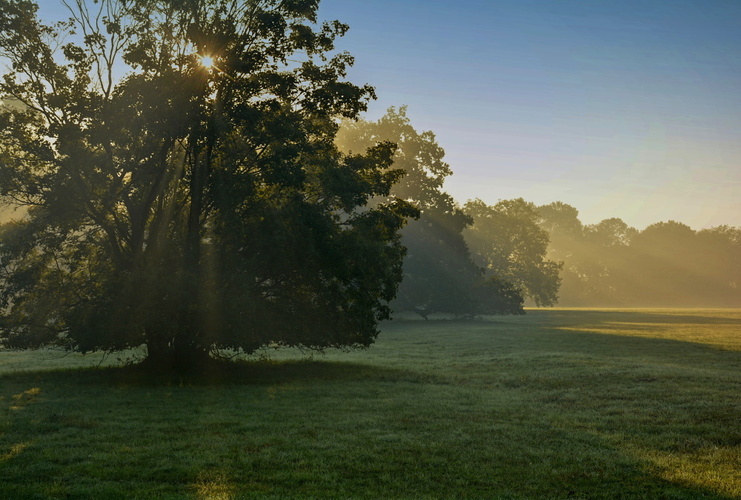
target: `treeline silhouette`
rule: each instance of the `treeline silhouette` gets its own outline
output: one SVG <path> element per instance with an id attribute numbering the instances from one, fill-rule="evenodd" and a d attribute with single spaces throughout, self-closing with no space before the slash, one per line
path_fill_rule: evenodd
<path id="1" fill-rule="evenodd" d="M 444 179 L 453 173 L 451 167 L 443 161 L 445 152 L 437 143 L 433 132 L 416 132 L 406 113 L 406 107 L 392 108 L 378 121 L 344 121 L 336 139 L 340 149 L 359 153 L 381 142 L 395 143 L 394 167 L 407 173 L 392 189 L 390 196 L 412 202 L 421 209 L 419 219 L 410 221 L 402 231 L 402 240 L 408 251 L 404 261 L 404 277 L 393 305 L 394 310 L 414 311 L 425 317 L 433 313 L 447 313 L 460 316 L 522 313 L 524 305 L 547 306 L 594 306 L 741 307 L 741 228 L 723 226 L 697 231 L 679 222 L 659 222 L 639 231 L 617 218 L 607 219 L 597 224 L 584 225 L 576 208 L 562 202 L 539 206 L 520 198 L 489 205 L 479 199 L 470 200 L 461 206 L 443 189 Z"/>
<path id="2" fill-rule="evenodd" d="M 658 222 L 640 230 L 631 227 L 619 218 L 606 219 L 597 224 L 585 225 L 579 220 L 577 209 L 561 201 L 538 207 L 541 227 L 548 231 L 550 239 L 548 257 L 563 263 L 558 304 L 566 306 L 604 306 L 735 307 L 741 306 L 741 228 L 726 226 L 697 230 L 677 221 Z"/>

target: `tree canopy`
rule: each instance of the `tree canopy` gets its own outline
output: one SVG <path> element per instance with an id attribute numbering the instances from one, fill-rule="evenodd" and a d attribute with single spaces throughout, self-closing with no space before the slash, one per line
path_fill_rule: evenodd
<path id="1" fill-rule="evenodd" d="M 0 56 L 11 65 L 0 84 L 0 94 L 23 104 L 0 112 L 0 194 L 4 202 L 27 209 L 26 215 L 2 226 L 0 233 L 0 343 L 8 347 L 59 345 L 80 351 L 121 349 L 147 344 L 148 359 L 165 367 L 181 367 L 202 361 L 214 350 L 229 348 L 250 352 L 265 344 L 313 347 L 368 346 L 378 334 L 377 323 L 386 318 L 402 274 L 403 249 L 399 232 L 406 218 L 417 213 L 408 203 L 387 196 L 403 172 L 392 167 L 393 144 L 381 143 L 360 154 L 342 154 L 334 144 L 338 117 L 356 117 L 373 95 L 373 88 L 344 81 L 352 56 L 335 51 L 334 43 L 349 27 L 339 22 L 317 23 L 317 0 L 205 0 L 178 2 L 163 0 L 70 1 L 71 20 L 49 27 L 36 18 L 37 5 L 27 0 L 0 0 Z M 368 205 L 380 196 L 386 201 Z"/>
<path id="2" fill-rule="evenodd" d="M 464 210 L 473 220 L 473 225 L 465 230 L 464 234 L 476 261 L 486 269 L 491 275 L 514 285 L 524 296 L 529 298 L 538 306 L 552 306 L 557 302 L 560 283 L 559 273 L 563 264 L 546 258 L 549 241 L 549 233 L 538 225 L 540 219 L 534 204 L 520 198 L 512 200 L 503 200 L 492 206 L 487 205 L 479 199 L 470 201 L 464 206 Z"/>
<path id="3" fill-rule="evenodd" d="M 727 226 L 721 226 L 697 231 L 682 223 L 669 221 L 652 224 L 641 231 L 631 227 L 619 218 L 606 219 L 596 224 L 582 225 L 576 209 L 560 202 L 538 207 L 542 227 L 549 231 L 551 239 L 548 257 L 564 261 L 559 303 L 568 306 L 610 306 L 737 307 L 741 302 L 741 229 Z"/>
<path id="4" fill-rule="evenodd" d="M 462 316 L 481 314 L 522 314 L 523 298 L 510 284 L 502 280 L 487 279 L 482 268 L 473 261 L 462 233 L 473 221 L 443 188 L 444 180 L 452 174 L 452 169 L 444 160 L 445 151 L 437 142 L 432 131 L 418 132 L 407 115 L 407 107 L 391 108 L 376 122 L 364 120 L 345 120 L 337 136 L 337 143 L 347 152 L 358 151 L 389 141 L 397 145 L 393 166 L 404 171 L 404 177 L 391 188 L 390 196 L 409 201 L 421 210 L 418 220 L 411 221 L 402 231 L 402 242 L 408 250 L 404 263 L 404 276 L 397 298 L 392 305 L 396 309 L 416 312 L 426 318 L 430 313 L 446 313 Z"/>

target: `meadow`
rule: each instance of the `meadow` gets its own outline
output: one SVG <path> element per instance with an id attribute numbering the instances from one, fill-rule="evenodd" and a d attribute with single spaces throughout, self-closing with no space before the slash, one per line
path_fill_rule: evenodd
<path id="1" fill-rule="evenodd" d="M 368 350 L 323 354 L 266 350 L 220 374 L 201 380 L 148 380 L 113 356 L 0 351 L 0 498 L 501 498 L 505 499 L 568 498 L 741 499 L 741 310 L 676 309 L 590 310 L 530 310 L 525 316 L 456 321 L 439 318 L 428 321 L 407 319 L 386 323 L 377 343 Z"/>

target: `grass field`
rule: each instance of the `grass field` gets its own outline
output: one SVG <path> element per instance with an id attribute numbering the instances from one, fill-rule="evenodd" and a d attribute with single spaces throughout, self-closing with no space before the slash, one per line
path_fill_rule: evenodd
<path id="1" fill-rule="evenodd" d="M 131 369 L 108 366 L 115 358 L 65 356 L 50 352 L 0 352 L 0 498 L 579 498 L 722 499 L 741 498 L 741 310 L 555 310 L 530 310 L 526 316 L 474 321 L 398 321 L 385 324 L 380 340 L 370 350 L 310 357 L 299 352 L 265 352 L 262 361 L 246 364 L 222 380 L 198 383 L 153 383 L 130 377 Z"/>

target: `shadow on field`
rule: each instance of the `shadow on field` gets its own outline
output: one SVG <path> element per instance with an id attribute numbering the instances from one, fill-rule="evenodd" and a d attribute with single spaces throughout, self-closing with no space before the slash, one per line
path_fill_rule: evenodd
<path id="1" fill-rule="evenodd" d="M 234 361 L 214 360 L 206 367 L 187 373 L 163 373 L 138 364 L 120 367 L 84 368 L 30 371 L 0 374 L 0 379 L 19 382 L 24 380 L 39 381 L 52 380 L 56 383 L 83 383 L 131 386 L 214 385 L 268 385 L 292 383 L 299 381 L 309 383 L 323 381 L 370 381 L 381 382 L 385 381 L 419 383 L 446 383 L 443 378 L 411 371 L 356 363 L 311 360 L 260 361 Z"/>

